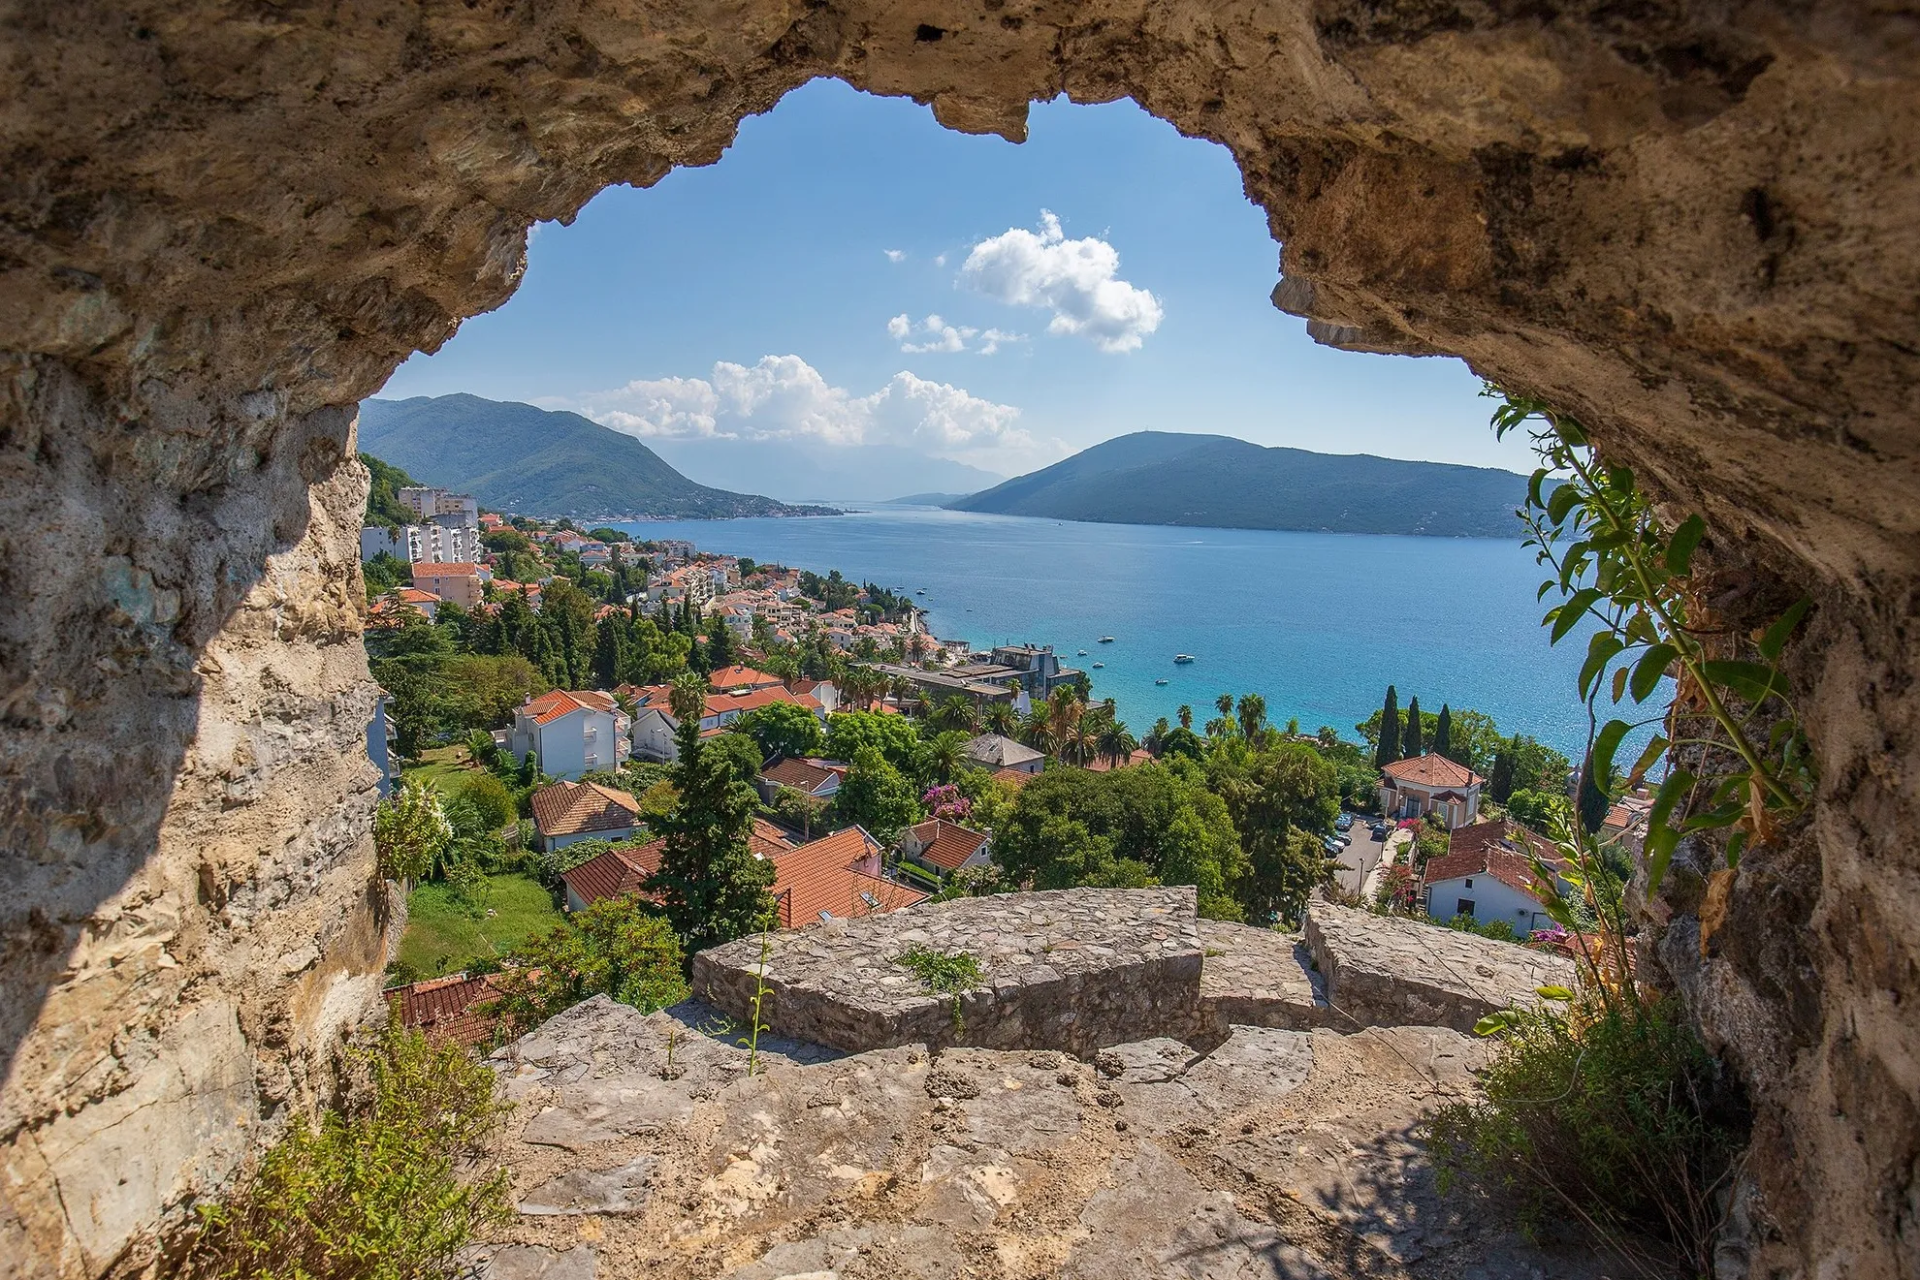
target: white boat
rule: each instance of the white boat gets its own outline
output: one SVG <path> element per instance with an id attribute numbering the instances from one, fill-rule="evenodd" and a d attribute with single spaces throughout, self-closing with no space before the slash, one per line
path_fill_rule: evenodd
<path id="1" fill-rule="evenodd" d="M 1083 648 L 1077 651 L 1077 656 L 1087 656 L 1089 651 L 1088 651 Z"/>
<path id="2" fill-rule="evenodd" d="M 1179 665 L 1192 664 L 1196 659 L 1191 655 L 1187 654 L 1178 654 L 1173 658 L 1174 663 Z"/>
<path id="3" fill-rule="evenodd" d="M 1159 686 L 1165 686 L 1170 682 L 1165 678 L 1157 678 L 1154 683 Z"/>
<path id="4" fill-rule="evenodd" d="M 1103 669 L 1105 664 L 1102 662 L 1096 662 L 1091 665 L 1095 669 Z"/>
<path id="5" fill-rule="evenodd" d="M 1109 644 L 1115 642 L 1115 637 L 1110 635 L 1099 638 L 1098 642 L 1102 644 Z"/>

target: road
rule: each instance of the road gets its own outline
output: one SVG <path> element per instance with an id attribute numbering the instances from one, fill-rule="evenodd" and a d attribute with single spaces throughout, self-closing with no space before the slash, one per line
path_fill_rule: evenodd
<path id="1" fill-rule="evenodd" d="M 1370 833 L 1369 826 L 1373 819 L 1363 815 L 1354 815 L 1354 825 L 1344 835 L 1352 837 L 1352 843 L 1338 856 L 1341 867 L 1335 878 L 1342 890 L 1351 894 L 1358 894 L 1365 877 L 1381 859 L 1385 846 L 1384 841 L 1376 840 Z"/>

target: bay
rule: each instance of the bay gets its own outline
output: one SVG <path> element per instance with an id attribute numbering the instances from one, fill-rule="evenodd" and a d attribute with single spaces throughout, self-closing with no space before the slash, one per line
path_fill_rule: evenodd
<path id="1" fill-rule="evenodd" d="M 1275 724 L 1297 718 L 1307 731 L 1329 724 L 1349 740 L 1394 683 L 1402 709 L 1417 694 L 1423 710 L 1474 708 L 1494 717 L 1504 733 L 1528 733 L 1577 760 L 1584 750 L 1588 724 L 1574 684 L 1587 645 L 1579 635 L 1550 647 L 1535 594 L 1542 573 L 1516 533 L 1513 540 L 1423 538 L 1081 523 L 905 507 L 880 507 L 833 518 L 633 522 L 615 525 L 639 538 L 685 538 L 704 551 L 744 556 L 917 593 L 934 634 L 986 648 L 999 642 L 1053 644 L 1065 664 L 1089 670 L 1096 698 L 1111 696 L 1137 734 L 1188 703 L 1198 726 L 1214 716 L 1213 701 L 1220 693 L 1260 693 Z M 1194 664 L 1174 665 L 1178 653 L 1194 654 Z"/>

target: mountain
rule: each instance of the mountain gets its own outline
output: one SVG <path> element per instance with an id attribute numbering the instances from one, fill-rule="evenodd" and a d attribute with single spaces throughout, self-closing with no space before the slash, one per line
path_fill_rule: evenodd
<path id="1" fill-rule="evenodd" d="M 689 480 L 637 440 L 572 413 L 546 411 L 524 403 L 492 401 L 465 394 L 397 400 L 368 399 L 360 407 L 359 438 L 361 449 L 425 483 L 473 494 L 489 509 L 551 518 L 598 519 L 641 518 L 713 518 L 833 514 L 825 509 L 793 507 L 764 497 L 707 487 Z"/>
<path id="2" fill-rule="evenodd" d="M 880 505 L 905 505 L 939 507 L 949 507 L 953 504 L 961 501 L 972 495 L 964 494 L 932 492 L 906 495 L 883 501 Z"/>
<path id="3" fill-rule="evenodd" d="M 1513 537 L 1519 528 L 1512 512 L 1525 498 L 1527 478 L 1497 469 L 1387 459 L 1368 455 L 1330 455 L 1289 448 L 1266 448 L 1226 436 L 1141 432 L 1106 441 L 1049 467 L 948 504 L 950 509 L 1095 522 L 1467 537 Z"/>
<path id="4" fill-rule="evenodd" d="M 704 439 L 661 439 L 649 441 L 658 454 L 684 473 L 704 483 L 767 493 L 786 501 L 853 500 L 882 501 L 899 494 L 932 491 L 966 495 L 999 483 L 1006 477 L 964 464 L 889 445 L 838 446 L 778 440 Z"/>

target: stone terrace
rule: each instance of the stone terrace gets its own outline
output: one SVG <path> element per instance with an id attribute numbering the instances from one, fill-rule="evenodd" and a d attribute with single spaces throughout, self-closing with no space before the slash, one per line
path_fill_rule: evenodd
<path id="1" fill-rule="evenodd" d="M 998 1049 L 1049 1048 L 1083 1055 L 1104 1046 L 1155 1036 L 1215 1040 L 1223 1030 L 1199 999 L 1203 956 L 1191 887 L 1137 890 L 1078 889 L 965 899 L 772 935 L 767 945 L 762 1023 L 780 1035 L 854 1051 L 918 1044 L 940 1047 L 958 1042 Z M 743 1024 L 749 1020 L 764 939 L 756 935 L 698 954 L 693 969 L 694 994 Z M 984 983 L 960 996 L 957 1019 L 952 996 L 931 994 L 897 958 L 914 946 L 950 954 L 965 951 L 980 961 Z"/>
<path id="2" fill-rule="evenodd" d="M 1429 1025 L 1469 1032 L 1479 1019 L 1500 1009 L 1538 1004 L 1538 986 L 1572 986 L 1576 972 L 1571 960 L 1435 925 L 1377 915 L 1316 900 L 1308 905 L 1304 927 L 1305 944 L 1325 984 L 1326 998 L 1343 1027 Z"/>
<path id="3" fill-rule="evenodd" d="M 1303 1030 L 1318 1026 L 1340 1026 L 1344 1022 L 1328 1003 L 1321 975 L 1313 970 L 1311 957 L 1297 935 L 1240 924 L 1201 920 L 1197 927 L 1206 952 L 1199 993 L 1210 1016 L 1222 1027 L 1235 1025 Z"/>

